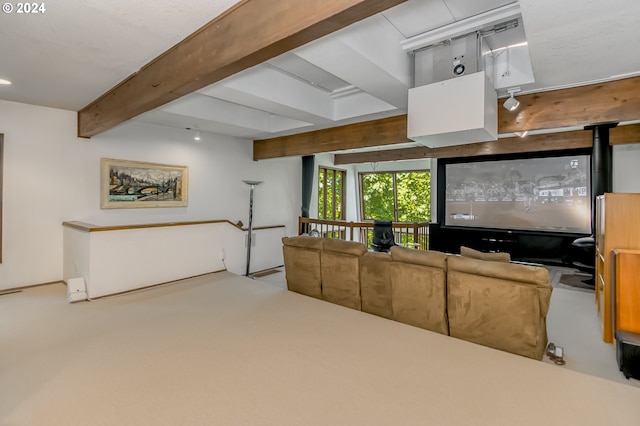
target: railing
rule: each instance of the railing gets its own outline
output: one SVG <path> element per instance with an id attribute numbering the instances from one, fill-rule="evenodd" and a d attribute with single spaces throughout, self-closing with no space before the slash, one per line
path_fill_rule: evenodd
<path id="1" fill-rule="evenodd" d="M 362 222 L 358 222 L 338 220 L 327 220 L 299 217 L 299 234 L 308 233 L 312 235 L 316 234 L 325 238 L 332 238 L 353 241 L 359 241 L 369 247 L 373 237 L 373 227 L 374 225 L 372 221 Z M 428 222 L 393 222 L 392 227 L 394 235 L 394 240 L 396 244 L 421 250 L 428 250 Z"/>

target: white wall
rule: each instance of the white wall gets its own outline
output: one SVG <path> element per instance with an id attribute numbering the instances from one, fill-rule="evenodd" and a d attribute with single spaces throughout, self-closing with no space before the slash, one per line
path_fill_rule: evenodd
<path id="1" fill-rule="evenodd" d="M 0 133 L 4 134 L 3 243 L 3 261 L 0 265 L 0 289 L 62 280 L 63 260 L 62 221 L 80 220 L 101 225 L 156 222 L 173 220 L 224 219 L 248 223 L 249 187 L 240 180 L 247 179 L 264 181 L 254 192 L 254 226 L 285 224 L 287 236 L 296 234 L 301 196 L 301 159 L 297 157 L 253 162 L 251 141 L 203 133 L 201 142 L 196 143 L 188 131 L 150 124 L 128 123 L 90 139 L 77 139 L 76 113 L 72 112 L 4 101 L 0 101 Z M 102 157 L 183 165 L 189 166 L 189 206 L 184 208 L 130 209 L 100 210 L 100 161 Z"/>
<path id="2" fill-rule="evenodd" d="M 635 144 L 619 145 L 613 147 L 613 192 L 640 192 L 640 143 Z"/>

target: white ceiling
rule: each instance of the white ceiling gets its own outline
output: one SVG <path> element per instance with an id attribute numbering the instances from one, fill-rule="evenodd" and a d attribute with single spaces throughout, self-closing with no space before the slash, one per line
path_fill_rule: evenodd
<path id="1" fill-rule="evenodd" d="M 77 111 L 91 102 L 162 53 L 235 4 L 239 0 L 191 0 L 184 2 L 168 0 L 55 0 L 44 3 L 46 12 L 37 14 L 0 13 L 0 77 L 14 82 L 11 86 L 0 86 L 0 99 Z"/>
<path id="2" fill-rule="evenodd" d="M 519 84 L 524 93 L 636 75 L 640 72 L 640 58 L 636 46 L 640 45 L 640 3 L 636 0 L 474 0 L 410 0 L 405 3 L 142 115 L 133 120 L 254 139 L 267 138 L 406 113 L 407 92 L 414 82 L 409 45 L 418 45 L 425 40 L 438 41 L 490 25 L 492 20 L 505 21 L 507 15 L 520 16 L 529 46 L 513 49 L 512 59 L 523 51 L 531 62 L 535 82 Z M 164 0 L 59 0 L 45 3 L 46 11 L 36 15 L 0 14 L 0 77 L 13 81 L 11 86 L 0 86 L 0 99 L 77 111 L 209 21 L 235 4 L 237 0 L 191 0 L 187 2 Z M 503 96 L 506 92 L 503 84 L 498 92 Z"/>

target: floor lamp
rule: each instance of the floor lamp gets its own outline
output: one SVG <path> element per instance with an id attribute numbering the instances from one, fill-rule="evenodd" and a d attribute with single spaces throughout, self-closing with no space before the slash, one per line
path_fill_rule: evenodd
<path id="1" fill-rule="evenodd" d="M 243 182 L 250 186 L 250 193 L 249 216 L 248 230 L 247 243 L 247 251 L 246 272 L 245 276 L 250 277 L 250 261 L 252 241 L 252 228 L 253 206 L 253 200 L 254 188 L 258 185 L 262 183 L 262 181 L 251 181 L 243 180 Z"/>

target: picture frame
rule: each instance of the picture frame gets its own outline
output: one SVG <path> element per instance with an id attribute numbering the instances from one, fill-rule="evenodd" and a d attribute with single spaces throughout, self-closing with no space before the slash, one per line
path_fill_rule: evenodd
<path id="1" fill-rule="evenodd" d="M 116 159 L 101 158 L 101 209 L 108 209 L 179 207 L 186 207 L 188 203 L 188 167 L 186 166 Z"/>

